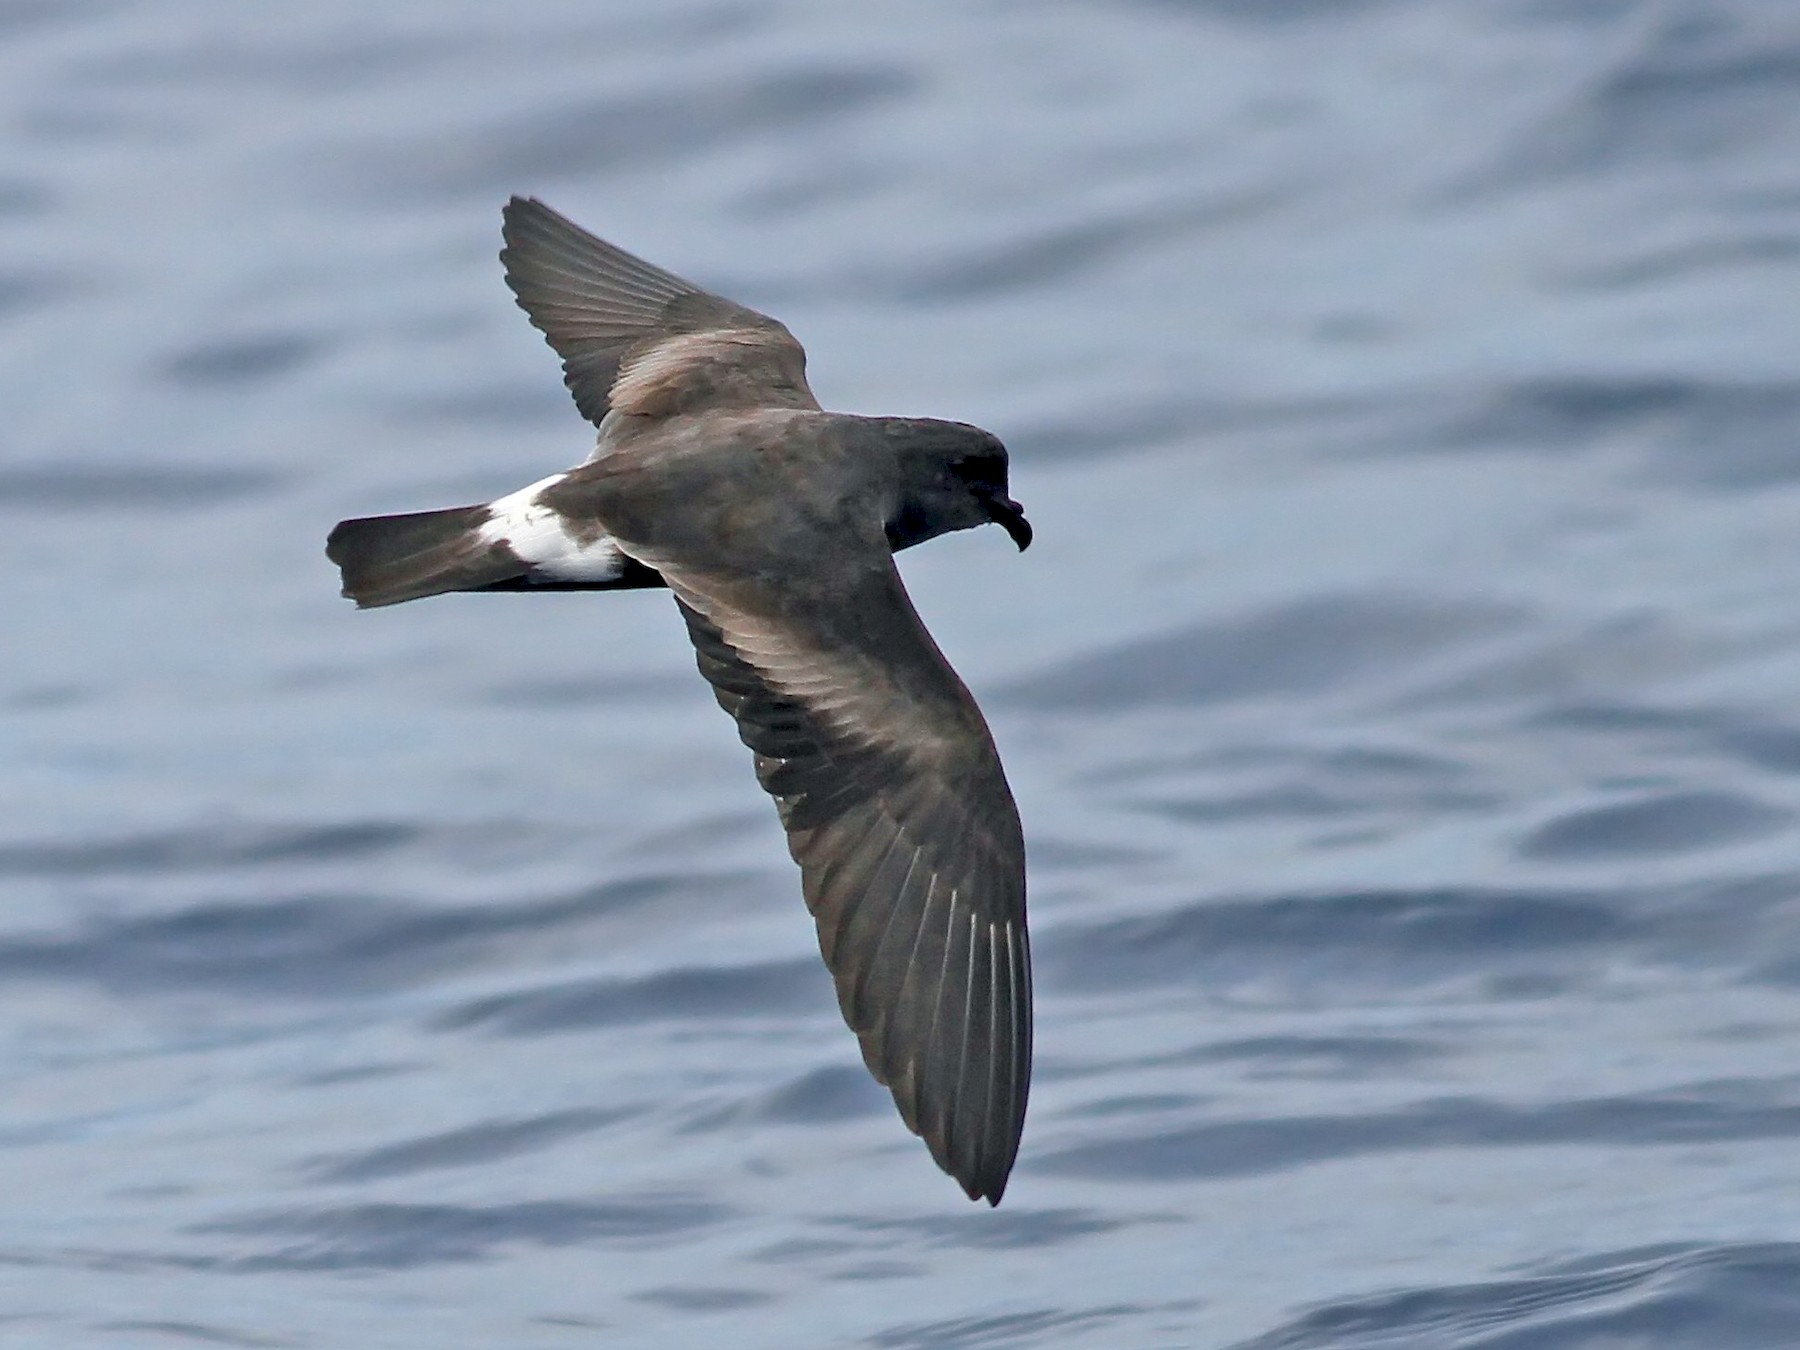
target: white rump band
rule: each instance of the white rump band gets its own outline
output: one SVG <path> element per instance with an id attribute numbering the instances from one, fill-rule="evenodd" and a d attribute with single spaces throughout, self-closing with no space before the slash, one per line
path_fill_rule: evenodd
<path id="1" fill-rule="evenodd" d="M 603 582 L 617 579 L 624 572 L 625 558 L 613 540 L 603 535 L 585 543 L 567 530 L 565 520 L 558 512 L 538 500 L 542 493 L 563 480 L 566 474 L 555 474 L 489 504 L 489 518 L 477 531 L 484 543 L 503 544 L 533 569 L 528 579 L 537 582 Z"/>

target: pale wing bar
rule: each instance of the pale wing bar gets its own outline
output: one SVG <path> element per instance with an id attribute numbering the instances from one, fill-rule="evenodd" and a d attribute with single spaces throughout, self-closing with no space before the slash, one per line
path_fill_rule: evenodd
<path id="1" fill-rule="evenodd" d="M 608 397 L 621 359 L 629 346 L 660 329 L 668 302 L 683 295 L 702 294 L 700 288 L 599 239 L 535 199 L 513 197 L 504 210 L 502 263 L 519 305 L 564 360 L 565 381 L 583 415 L 597 425 L 609 409 Z"/>
<path id="2" fill-rule="evenodd" d="M 583 415 L 598 426 L 613 407 L 621 370 L 652 363 L 660 391 L 682 394 L 672 405 L 730 401 L 745 406 L 818 407 L 804 381 L 805 353 L 783 324 L 711 293 L 594 236 L 535 199 L 514 197 L 503 212 L 505 277 L 518 302 L 563 361 L 565 382 Z M 717 335 L 719 341 L 693 343 L 696 335 Z M 672 409 L 659 406 L 630 411 L 665 412 Z"/>

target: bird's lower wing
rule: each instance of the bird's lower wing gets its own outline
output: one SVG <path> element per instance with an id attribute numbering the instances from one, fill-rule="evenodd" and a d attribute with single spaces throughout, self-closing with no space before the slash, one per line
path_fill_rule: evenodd
<path id="1" fill-rule="evenodd" d="M 985 721 L 915 614 L 884 547 L 840 574 L 785 578 L 781 586 L 753 579 L 708 577 L 665 558 L 656 562 L 677 595 L 702 671 L 755 755 L 759 780 L 777 803 L 846 1020 L 858 1036 L 868 1068 L 891 1090 L 902 1117 L 970 1196 L 999 1202 L 1018 1148 L 1025 1112 L 1031 1059 L 1031 982 L 1025 908 L 1024 849 L 1017 812 Z"/>

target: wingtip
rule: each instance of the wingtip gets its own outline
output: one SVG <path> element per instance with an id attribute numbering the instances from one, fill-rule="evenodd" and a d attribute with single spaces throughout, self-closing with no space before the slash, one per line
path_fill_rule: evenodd
<path id="1" fill-rule="evenodd" d="M 586 232 L 535 196 L 512 194 L 502 209 L 502 235 L 504 246 L 500 257 L 506 261 L 511 251 L 520 245 L 524 237 L 561 228 L 584 235 Z"/>
<path id="2" fill-rule="evenodd" d="M 1010 1161 L 1006 1168 L 996 1174 L 990 1170 L 979 1167 L 965 1171 L 960 1171 L 950 1173 L 970 1201 L 978 1202 L 984 1200 L 992 1207 L 998 1207 L 1007 1189 L 1011 1167 Z"/>
<path id="3" fill-rule="evenodd" d="M 524 220 L 534 214 L 548 210 L 538 198 L 515 194 L 510 196 L 502 211 L 502 237 L 505 245 L 501 257 L 506 259 L 507 253 L 516 243 L 516 236 Z"/>
<path id="4" fill-rule="evenodd" d="M 340 520 L 331 530 L 327 536 L 325 546 L 325 552 L 328 559 L 335 564 L 341 565 L 343 561 L 343 551 L 347 538 L 354 526 L 354 522 L 350 520 Z"/>

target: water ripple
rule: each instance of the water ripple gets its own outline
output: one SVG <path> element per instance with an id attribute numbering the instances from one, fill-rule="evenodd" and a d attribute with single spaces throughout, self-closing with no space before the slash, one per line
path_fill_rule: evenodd
<path id="1" fill-rule="evenodd" d="M 498 1248 L 522 1245 L 546 1247 L 669 1244 L 724 1222 L 732 1211 L 717 1202 L 684 1195 L 652 1195 L 635 1199 L 603 1202 L 531 1201 L 492 1205 L 369 1204 L 279 1211 L 193 1225 L 189 1232 L 274 1241 L 260 1253 L 232 1258 L 232 1268 L 241 1271 L 335 1271 L 400 1270 L 436 1264 L 481 1261 Z"/>
<path id="2" fill-rule="evenodd" d="M 1687 1246 L 1653 1254 L 1624 1252 L 1549 1272 L 1457 1287 L 1420 1289 L 1345 1301 L 1316 1309 L 1284 1327 L 1239 1344 L 1233 1350 L 1442 1350 L 1602 1350 L 1629 1345 L 1668 1350 L 1716 1350 L 1722 1344 L 1747 1350 L 1786 1350 L 1800 1321 L 1800 1243 Z"/>
<path id="3" fill-rule="evenodd" d="M 1552 1102 L 1535 1106 L 1520 1106 L 1472 1098 L 1429 1100 L 1397 1111 L 1355 1115 L 1262 1118 L 1219 1121 L 1078 1145 L 1041 1156 L 1039 1165 L 1056 1174 L 1160 1184 L 1176 1178 L 1244 1177 L 1381 1153 L 1560 1145 L 1618 1148 L 1795 1138 L 1800 1135 L 1800 1101 L 1767 1101 L 1768 1085 L 1758 1081 L 1696 1084 L 1659 1093 Z"/>
<path id="4" fill-rule="evenodd" d="M 732 967 L 696 967 L 666 970 L 645 977 L 580 980 L 474 1000 L 439 1019 L 436 1025 L 445 1030 L 478 1029 L 506 1035 L 541 1035 L 589 1028 L 672 1019 L 712 1019 L 786 1015 L 818 1010 L 826 983 L 816 960 L 806 959 Z"/>
<path id="5" fill-rule="evenodd" d="M 534 1151 L 598 1130 L 634 1114 L 628 1110 L 577 1109 L 551 1113 L 527 1119 L 491 1121 L 339 1156 L 322 1156 L 311 1161 L 304 1170 L 311 1179 L 327 1183 L 343 1184 L 405 1176 L 422 1172 L 473 1166 Z"/>

